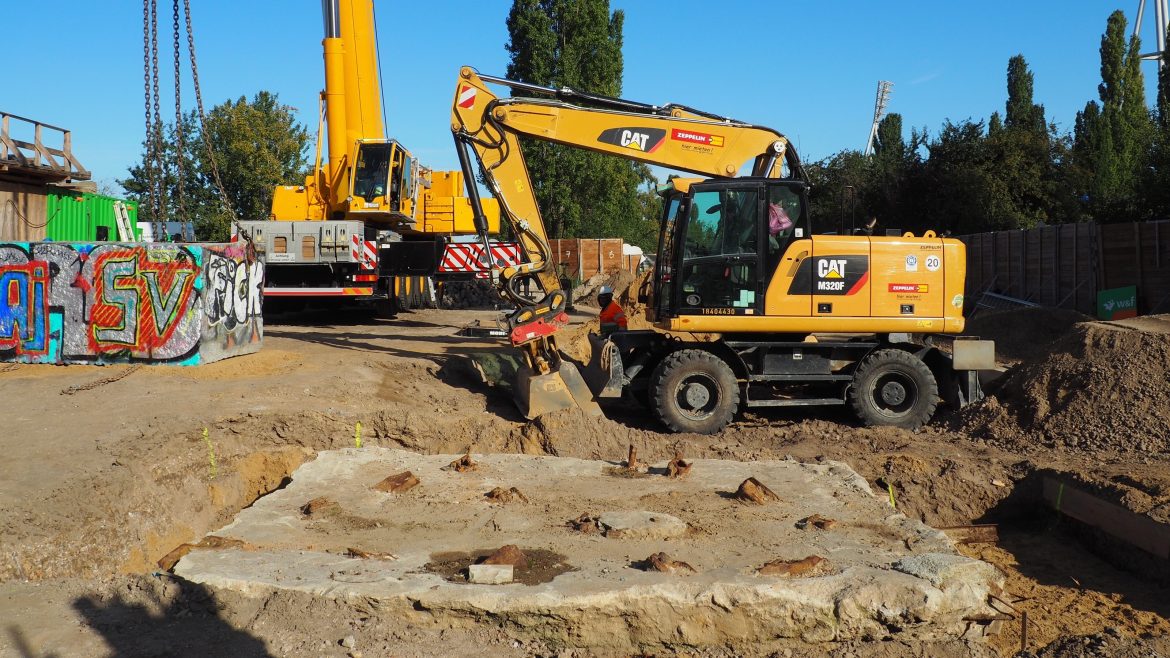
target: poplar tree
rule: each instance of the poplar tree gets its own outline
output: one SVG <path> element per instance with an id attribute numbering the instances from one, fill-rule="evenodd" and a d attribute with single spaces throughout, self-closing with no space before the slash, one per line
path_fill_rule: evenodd
<path id="1" fill-rule="evenodd" d="M 640 198 L 654 193 L 640 187 L 653 180 L 648 167 L 622 159 L 541 141 L 521 139 L 536 196 L 551 237 L 623 237 L 636 244 L 651 246 L 656 234 L 657 216 L 648 217 L 659 205 L 652 199 Z M 569 87 L 581 92 L 614 97 L 621 95 L 623 66 L 622 45 L 623 11 L 610 11 L 609 0 L 514 0 L 506 22 L 510 38 L 506 46 L 510 59 L 506 75 L 511 79 L 544 86 Z"/>
<path id="2" fill-rule="evenodd" d="M 1140 40 L 1135 34 L 1125 43 L 1126 21 L 1123 11 L 1117 10 L 1109 17 L 1100 48 L 1102 81 L 1098 88 L 1101 103 L 1097 114 L 1095 104 L 1091 104 L 1078 116 L 1074 152 L 1078 153 L 1090 210 L 1098 221 L 1131 221 L 1141 214 L 1138 192 L 1148 158 L 1153 129 L 1146 103 L 1143 78 L 1140 66 Z"/>

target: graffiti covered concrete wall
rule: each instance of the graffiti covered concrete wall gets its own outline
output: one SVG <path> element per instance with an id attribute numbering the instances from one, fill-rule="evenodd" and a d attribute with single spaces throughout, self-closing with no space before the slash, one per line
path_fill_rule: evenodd
<path id="1" fill-rule="evenodd" d="M 263 333 L 262 310 L 263 262 L 247 256 L 243 247 L 232 244 L 181 244 L 16 242 L 0 244 L 0 361 L 91 364 L 147 362 L 193 365 L 259 350 Z"/>

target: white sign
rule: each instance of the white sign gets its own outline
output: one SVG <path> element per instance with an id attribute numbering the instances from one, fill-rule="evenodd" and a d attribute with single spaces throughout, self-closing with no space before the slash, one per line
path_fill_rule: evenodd
<path id="1" fill-rule="evenodd" d="M 918 257 L 912 254 L 906 256 L 905 261 L 905 271 L 910 272 L 914 272 L 918 271 Z"/>
<path id="2" fill-rule="evenodd" d="M 941 258 L 936 255 L 931 255 L 926 258 L 925 262 L 925 266 L 928 271 L 934 272 L 940 269 L 941 265 Z"/>
<path id="3" fill-rule="evenodd" d="M 295 262 L 295 256 L 291 253 L 271 253 L 266 255 L 265 261 L 270 263 L 283 262 Z"/>

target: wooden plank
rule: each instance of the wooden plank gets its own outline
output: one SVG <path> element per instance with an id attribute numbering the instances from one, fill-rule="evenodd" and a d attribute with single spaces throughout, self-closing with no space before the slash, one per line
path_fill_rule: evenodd
<path id="1" fill-rule="evenodd" d="M 1170 525 L 1160 523 L 1148 517 L 1134 513 L 1125 508 L 1075 488 L 1064 482 L 1046 476 L 1043 481 L 1043 498 L 1056 511 L 1102 531 L 1160 558 L 1170 559 Z"/>

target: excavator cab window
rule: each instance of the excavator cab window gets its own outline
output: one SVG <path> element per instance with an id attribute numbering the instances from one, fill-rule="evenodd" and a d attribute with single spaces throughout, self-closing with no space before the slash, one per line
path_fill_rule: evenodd
<path id="1" fill-rule="evenodd" d="M 754 313 L 762 300 L 762 288 L 759 278 L 760 251 L 765 227 L 762 222 L 763 186 L 758 184 L 720 184 L 694 185 L 684 228 L 685 237 L 680 265 L 677 296 L 679 313 L 711 313 L 713 309 L 722 314 L 741 314 Z"/>
<path id="2" fill-rule="evenodd" d="M 682 218 L 686 216 L 690 205 L 681 192 L 674 192 L 667 196 L 661 229 L 658 254 L 662 256 L 655 259 L 655 282 L 653 304 L 660 316 L 665 317 L 671 307 L 673 284 L 673 275 L 675 262 L 674 253 L 676 228 L 682 224 Z"/>
<path id="3" fill-rule="evenodd" d="M 386 197 L 389 188 L 390 178 L 390 169 L 392 162 L 392 145 L 388 143 L 359 144 L 358 156 L 354 173 L 353 196 L 362 198 L 367 202 L 371 202 L 378 197 Z"/>

